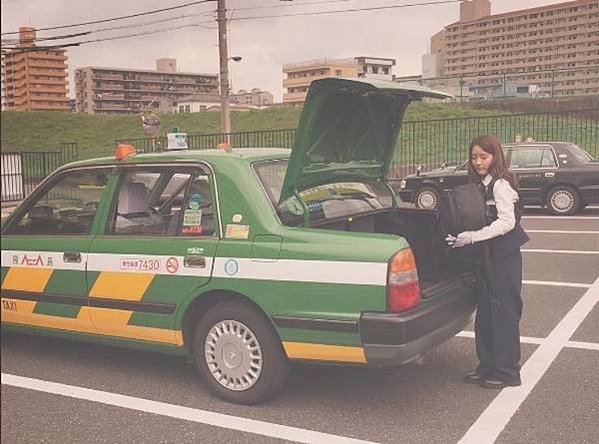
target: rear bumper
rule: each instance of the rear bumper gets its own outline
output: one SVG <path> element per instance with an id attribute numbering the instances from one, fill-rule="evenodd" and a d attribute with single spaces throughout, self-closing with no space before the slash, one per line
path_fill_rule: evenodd
<path id="1" fill-rule="evenodd" d="M 585 204 L 590 204 L 599 203 L 599 186 L 588 186 L 584 187 L 580 187 L 580 191 L 581 199 Z"/>
<path id="2" fill-rule="evenodd" d="M 399 194 L 400 199 L 404 202 L 411 203 L 413 202 L 413 194 L 414 194 L 412 190 L 408 190 L 404 189 L 405 190 L 400 190 L 398 194 Z"/>
<path id="3" fill-rule="evenodd" d="M 426 350 L 447 340 L 454 336 L 470 321 L 475 305 L 475 282 L 470 278 L 460 278 L 444 283 L 435 290 L 435 297 L 425 301 L 415 309 L 402 313 L 363 313 L 360 319 L 360 326 L 365 356 L 368 364 L 378 366 L 399 365 L 407 363 L 416 359 Z"/>

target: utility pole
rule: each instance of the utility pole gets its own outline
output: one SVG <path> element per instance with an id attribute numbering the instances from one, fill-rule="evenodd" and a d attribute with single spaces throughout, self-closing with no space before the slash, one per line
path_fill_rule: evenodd
<path id="1" fill-rule="evenodd" d="M 228 61 L 227 30 L 226 7 L 226 0 L 218 0 L 217 15 L 219 42 L 220 79 L 221 118 L 221 132 L 226 134 L 223 142 L 230 143 L 231 124 L 230 119 L 229 92 L 230 94 Z"/>

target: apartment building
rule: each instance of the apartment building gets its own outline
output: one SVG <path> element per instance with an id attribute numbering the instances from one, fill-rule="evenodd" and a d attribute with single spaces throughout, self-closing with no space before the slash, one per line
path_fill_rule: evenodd
<path id="1" fill-rule="evenodd" d="M 429 86 L 440 87 L 437 83 L 448 83 L 449 79 L 459 80 L 460 86 L 478 94 L 499 95 L 508 87 L 533 86 L 543 95 L 561 96 L 591 94 L 599 94 L 599 0 L 576 0 L 539 7 L 492 15 L 490 0 L 463 0 L 460 5 L 460 20 L 447 26 L 431 38 L 431 52 L 423 57 L 423 77 Z"/>
<path id="2" fill-rule="evenodd" d="M 273 94 L 268 91 L 265 91 L 258 88 L 254 88 L 249 91 L 244 90 L 240 90 L 236 93 L 230 93 L 230 100 L 231 104 L 245 105 L 250 106 L 261 107 L 271 105 L 274 103 L 274 98 Z"/>
<path id="3" fill-rule="evenodd" d="M 3 50 L 2 59 L 2 107 L 7 110 L 22 111 L 42 110 L 47 111 L 69 111 L 67 50 L 61 49 L 46 48 L 36 45 L 36 29 L 29 27 L 20 27 L 18 43 L 11 49 Z"/>
<path id="4" fill-rule="evenodd" d="M 393 76 L 392 70 L 396 63 L 395 59 L 359 56 L 359 57 L 335 59 L 329 58 L 293 63 L 283 65 L 283 73 L 287 76 L 283 80 L 283 87 L 286 91 L 283 95 L 283 103 L 298 105 L 304 102 L 311 82 L 315 80 L 330 77 L 343 77 L 354 78 L 363 77 L 392 80 Z"/>
<path id="5" fill-rule="evenodd" d="M 189 100 L 190 96 L 199 100 L 205 98 L 212 103 L 214 96 L 219 94 L 219 83 L 217 74 L 206 74 L 177 72 L 175 59 L 157 59 L 157 70 L 139 70 L 103 67 L 90 67 L 78 68 L 75 72 L 76 100 L 77 112 L 91 114 L 115 114 L 138 113 L 144 110 L 149 109 L 155 112 L 169 112 L 182 99 Z"/>

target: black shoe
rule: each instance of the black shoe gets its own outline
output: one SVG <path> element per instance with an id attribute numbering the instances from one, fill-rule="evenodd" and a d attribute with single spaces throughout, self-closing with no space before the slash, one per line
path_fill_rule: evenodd
<path id="1" fill-rule="evenodd" d="M 509 386 L 520 386 L 521 382 L 520 378 L 514 379 L 502 379 L 495 376 L 492 376 L 487 378 L 483 378 L 480 382 L 480 386 L 484 388 L 491 389 L 502 389 Z"/>
<path id="2" fill-rule="evenodd" d="M 465 376 L 464 381 L 469 384 L 479 384 L 484 380 L 485 380 L 487 376 L 486 372 L 481 372 L 480 370 L 476 370 L 476 371 L 469 373 Z"/>

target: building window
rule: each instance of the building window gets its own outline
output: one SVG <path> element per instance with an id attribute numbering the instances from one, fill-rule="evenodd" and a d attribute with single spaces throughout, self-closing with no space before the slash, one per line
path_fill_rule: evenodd
<path id="1" fill-rule="evenodd" d="M 186 113 L 190 113 L 191 111 L 190 105 L 185 105 L 185 111 Z"/>

